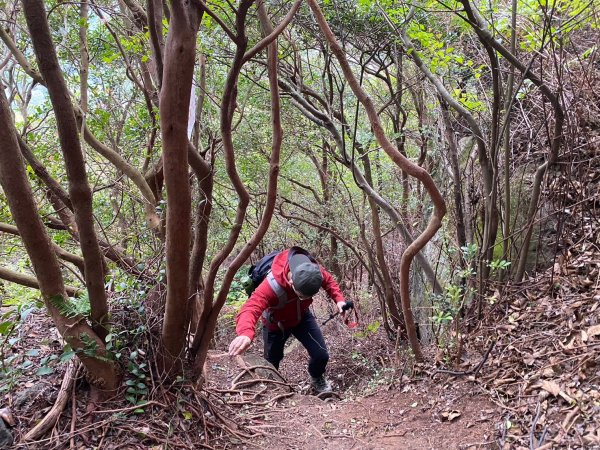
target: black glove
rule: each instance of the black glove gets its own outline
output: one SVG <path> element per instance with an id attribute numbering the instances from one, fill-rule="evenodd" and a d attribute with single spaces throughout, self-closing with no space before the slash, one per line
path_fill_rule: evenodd
<path id="1" fill-rule="evenodd" d="M 354 304 L 353 301 L 347 300 L 342 308 L 342 312 L 344 312 L 354 308 Z"/>

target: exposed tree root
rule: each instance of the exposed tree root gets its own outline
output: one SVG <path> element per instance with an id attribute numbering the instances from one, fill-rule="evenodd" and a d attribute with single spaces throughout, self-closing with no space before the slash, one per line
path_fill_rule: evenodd
<path id="1" fill-rule="evenodd" d="M 58 396 L 54 405 L 46 416 L 31 430 L 23 438 L 24 441 L 33 441 L 40 438 L 42 436 L 56 424 L 66 405 L 69 398 L 69 394 L 74 383 L 79 366 L 78 360 L 71 360 L 68 365 L 64 378 L 58 393 Z"/>

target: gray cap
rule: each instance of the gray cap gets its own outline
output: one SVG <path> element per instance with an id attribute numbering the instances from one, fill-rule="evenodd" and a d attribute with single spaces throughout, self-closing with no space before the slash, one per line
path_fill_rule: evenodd
<path id="1" fill-rule="evenodd" d="M 308 297 L 312 297 L 318 292 L 322 285 L 323 279 L 319 265 L 311 261 L 306 255 L 300 254 L 296 254 L 289 259 L 289 263 L 294 289 L 303 296 Z"/>

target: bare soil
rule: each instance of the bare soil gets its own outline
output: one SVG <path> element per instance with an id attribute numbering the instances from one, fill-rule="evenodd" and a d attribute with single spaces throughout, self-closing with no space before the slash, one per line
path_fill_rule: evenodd
<path id="1" fill-rule="evenodd" d="M 292 396 L 278 402 L 256 407 L 249 403 L 240 407 L 236 412 L 236 422 L 254 431 L 263 431 L 264 435 L 254 443 L 260 448 L 319 449 L 390 449 L 394 448 L 413 449 L 456 449 L 495 448 L 495 425 L 500 417 L 498 408 L 479 392 L 475 384 L 463 381 L 443 384 L 438 384 L 428 379 L 422 379 L 396 384 L 382 385 L 363 395 L 358 394 L 346 395 L 342 392 L 340 399 L 330 398 L 325 401 L 309 393 L 309 388 L 301 384 Z M 211 379 L 210 388 L 227 389 L 228 374 L 236 374 L 235 365 L 229 373 L 228 362 L 217 365 L 220 376 Z M 269 387 L 277 392 L 264 396 L 273 398 L 287 390 Z M 230 395 L 231 402 L 240 402 L 241 395 Z M 269 381 L 258 384 L 269 386 Z M 294 351 L 303 352 L 302 347 Z M 242 447 L 249 445 L 240 442 Z"/>
<path id="2" fill-rule="evenodd" d="M 268 369 L 249 370 L 241 379 L 239 374 L 246 369 L 264 365 L 260 336 L 244 358 L 231 359 L 219 351 L 212 352 L 207 367 L 207 390 L 221 395 L 239 426 L 263 435 L 250 443 L 240 440 L 239 447 L 306 449 L 456 449 L 497 448 L 498 426 L 501 420 L 501 411 L 475 383 L 464 378 L 431 377 L 424 368 L 415 365 L 385 337 L 383 330 L 365 335 L 347 328 L 340 321 L 326 324 L 323 329 L 331 357 L 328 367 L 328 377 L 338 395 L 325 399 L 318 398 L 310 388 L 306 367 L 308 356 L 304 348 L 293 340 L 288 344 L 279 372 L 290 386 L 271 383 Z M 322 302 L 316 305 L 316 316 L 328 317 Z M 242 379 L 243 393 L 237 384 Z"/>

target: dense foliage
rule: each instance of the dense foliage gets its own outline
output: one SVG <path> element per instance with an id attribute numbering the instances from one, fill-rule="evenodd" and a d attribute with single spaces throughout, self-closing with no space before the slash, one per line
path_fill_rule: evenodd
<path id="1" fill-rule="evenodd" d="M 198 377 L 223 304 L 240 303 L 238 277 L 244 265 L 273 250 L 299 244 L 321 259 L 364 310 L 379 310 L 381 318 L 367 326 L 376 329 L 381 324 L 393 342 L 411 335 L 404 307 L 413 305 L 422 341 L 434 341 L 459 359 L 463 320 L 481 318 L 483 310 L 495 300 L 506 283 L 520 282 L 526 273 L 548 264 L 560 239 L 561 218 L 556 211 L 578 201 L 578 196 L 551 203 L 541 194 L 550 183 L 570 184 L 568 164 L 588 142 L 590 135 L 574 132 L 581 123 L 591 134 L 597 128 L 598 98 L 580 104 L 582 90 L 591 92 L 598 69 L 598 4 L 588 1 L 547 0 L 416 2 L 329 0 L 320 5 L 357 81 L 373 104 L 385 134 L 399 154 L 432 178 L 446 202 L 447 214 L 434 238 L 427 241 L 411 266 L 410 299 L 401 276 L 402 255 L 424 230 L 437 208 L 426 185 L 388 154 L 365 107 L 315 18 L 315 3 L 301 5 L 296 13 L 290 2 L 265 1 L 271 27 L 293 16 L 289 26 L 277 33 L 275 58 L 267 59 L 265 48 L 241 59 L 270 32 L 253 1 L 171 3 L 104 0 L 78 3 L 49 1 L 44 4 L 53 44 L 77 121 L 92 203 L 95 234 L 104 258 L 104 288 L 112 315 L 99 342 L 86 335 L 81 348 L 67 344 L 60 360 L 76 355 L 115 361 L 130 373 L 128 398 L 133 404 L 145 395 L 147 366 L 137 352 L 164 348 L 159 371 L 180 373 L 182 357 L 189 356 Z M 57 109 L 50 96 L 30 20 L 31 2 L 1 2 L 0 76 L 20 145 L 2 152 L 30 149 L 23 161 L 38 214 L 61 261 L 62 278 L 75 295 L 47 306 L 56 308 L 55 320 L 82 317 L 98 332 L 99 319 L 93 319 L 98 300 L 85 293 L 87 269 L 75 263 L 83 256 L 75 207 L 68 204 L 72 180 Z M 3 354 L 32 306 L 44 307 L 36 290 L 26 289 L 17 274 L 37 275 L 16 230 L 5 195 L 0 198 L 1 239 L 0 350 Z M 192 210 L 178 230 L 168 212 L 180 207 Z M 192 40 L 190 67 L 173 52 Z M 187 279 L 176 293 L 169 279 L 176 273 Z M 190 252 L 179 259 L 168 252 L 176 243 Z M 279 152 L 275 120 L 280 120 L 283 140 Z M 187 83 L 177 69 L 193 71 L 193 82 Z M 172 175 L 182 165 L 187 177 Z M 184 24 L 180 37 L 172 22 Z M 172 314 L 182 317 L 183 323 L 169 321 Z"/>

